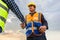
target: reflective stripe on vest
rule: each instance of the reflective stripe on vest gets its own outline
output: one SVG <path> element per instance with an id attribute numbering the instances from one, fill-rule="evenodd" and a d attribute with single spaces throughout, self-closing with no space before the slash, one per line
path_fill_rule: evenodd
<path id="1" fill-rule="evenodd" d="M 8 6 L 1 0 L 0 1 L 0 27 L 2 27 L 2 31 L 4 31 L 4 27 L 8 14 Z"/>
<path id="2" fill-rule="evenodd" d="M 6 20 L 4 17 L 0 16 L 0 18 L 5 24 Z"/>
<path id="3" fill-rule="evenodd" d="M 32 28 L 30 27 L 25 31 L 32 30 Z M 37 30 L 37 27 L 34 27 L 34 30 Z"/>
<path id="4" fill-rule="evenodd" d="M 0 3 L 0 7 L 1 7 L 8 12 L 8 10 L 5 6 Z"/>

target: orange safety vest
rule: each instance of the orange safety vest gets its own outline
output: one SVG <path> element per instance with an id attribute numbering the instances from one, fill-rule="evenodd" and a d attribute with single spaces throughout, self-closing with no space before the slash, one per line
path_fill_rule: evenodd
<path id="1" fill-rule="evenodd" d="M 27 23 L 32 21 L 36 21 L 39 22 L 40 21 L 41 23 L 41 13 L 37 13 L 37 11 L 32 17 L 30 14 L 26 15 L 26 21 Z M 39 16 L 40 16 L 40 17 L 39 18 Z"/>
<path id="2" fill-rule="evenodd" d="M 34 31 L 36 33 L 37 31 L 36 32 L 33 30 L 36 30 L 34 29 L 38 30 L 37 27 L 34 27 L 34 23 L 33 22 L 41 23 L 41 13 L 37 13 L 37 11 L 32 17 L 30 14 L 26 15 L 26 22 L 27 24 L 32 23 L 31 25 L 33 26 L 29 27 L 26 26 L 27 31 L 26 32 L 27 36 L 30 36 Z M 38 34 L 39 33 L 37 33 L 37 34 Z"/>

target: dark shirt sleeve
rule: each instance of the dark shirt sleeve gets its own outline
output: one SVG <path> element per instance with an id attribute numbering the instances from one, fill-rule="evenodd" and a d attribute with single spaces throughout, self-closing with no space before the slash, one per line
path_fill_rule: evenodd
<path id="1" fill-rule="evenodd" d="M 43 13 L 42 16 L 42 25 L 46 26 L 48 30 L 48 24 L 45 18 L 44 17 Z"/>
<path id="2" fill-rule="evenodd" d="M 4 2 L 8 5 L 9 9 L 11 9 L 16 15 L 20 20 L 21 22 L 25 22 L 24 16 L 22 14 L 19 9 L 14 0 L 3 0 L 3 2 Z"/>

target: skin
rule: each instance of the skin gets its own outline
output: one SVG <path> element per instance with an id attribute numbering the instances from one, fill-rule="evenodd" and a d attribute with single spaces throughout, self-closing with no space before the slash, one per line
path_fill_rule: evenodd
<path id="1" fill-rule="evenodd" d="M 46 31 L 46 26 L 41 26 L 39 29 L 40 32 L 43 33 Z M 33 6 L 29 6 L 29 11 L 32 13 L 34 13 L 36 8 Z M 21 24 L 22 28 L 25 28 L 25 24 L 23 24 L 25 23 Z"/>
<path id="2" fill-rule="evenodd" d="M 29 9 L 29 10 L 31 13 L 35 12 L 36 7 L 35 9 L 34 6 L 30 6 Z"/>
<path id="3" fill-rule="evenodd" d="M 26 28 L 25 27 L 25 23 L 22 23 L 20 24 L 22 29 Z"/>
<path id="4" fill-rule="evenodd" d="M 43 33 L 46 31 L 46 26 L 41 26 L 39 29 L 40 32 Z"/>

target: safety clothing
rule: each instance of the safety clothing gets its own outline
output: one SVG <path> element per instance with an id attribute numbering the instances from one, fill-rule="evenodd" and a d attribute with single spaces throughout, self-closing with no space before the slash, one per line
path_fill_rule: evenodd
<path id="1" fill-rule="evenodd" d="M 31 35 L 33 33 L 36 35 L 40 34 L 40 33 L 38 29 L 41 25 L 42 27 L 41 18 L 41 13 L 37 13 L 37 11 L 32 17 L 29 13 L 26 17 L 26 24 L 27 22 L 26 29 L 27 29 L 26 32 L 27 37 Z"/>
<path id="2" fill-rule="evenodd" d="M 31 6 L 31 5 L 36 7 L 36 4 L 34 2 L 30 2 L 28 5 L 28 7 Z"/>
<path id="3" fill-rule="evenodd" d="M 8 14 L 8 8 L 7 4 L 6 4 L 1 0 L 0 1 L 0 26 L 2 29 L 2 31 L 4 31 L 4 27 Z"/>

